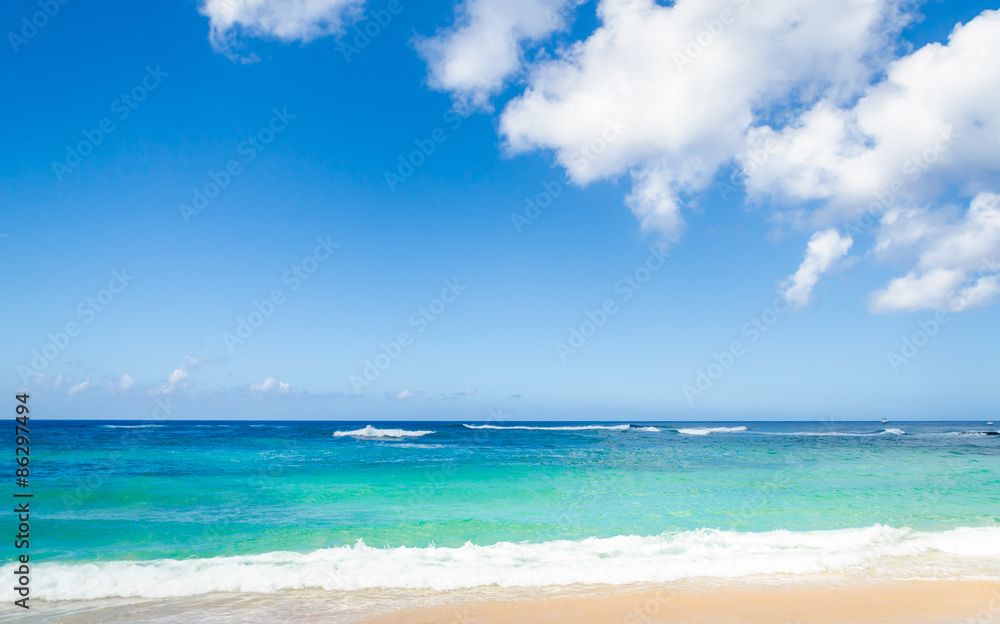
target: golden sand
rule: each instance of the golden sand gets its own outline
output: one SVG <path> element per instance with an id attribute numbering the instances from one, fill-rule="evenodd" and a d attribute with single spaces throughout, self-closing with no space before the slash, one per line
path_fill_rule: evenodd
<path id="1" fill-rule="evenodd" d="M 1000 624 L 1000 583 L 957 581 L 909 581 L 895 583 L 827 588 L 818 586 L 736 585 L 700 589 L 688 586 L 680 590 L 669 586 L 660 588 L 595 590 L 590 594 L 565 597 L 502 599 L 461 602 L 445 606 L 409 608 L 361 620 L 367 624 L 606 624 L 641 623 L 784 624 L 829 623 L 845 624 L 898 623 L 916 624 L 927 623 Z"/>

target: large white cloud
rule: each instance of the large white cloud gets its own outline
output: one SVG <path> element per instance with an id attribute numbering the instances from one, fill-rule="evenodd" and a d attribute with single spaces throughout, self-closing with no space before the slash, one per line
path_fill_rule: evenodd
<path id="1" fill-rule="evenodd" d="M 200 11 L 210 19 L 210 40 L 215 48 L 236 60 L 249 60 L 255 57 L 240 55 L 233 50 L 241 45 L 237 39 L 239 31 L 254 37 L 275 38 L 286 41 L 308 41 L 321 36 L 339 32 L 360 13 L 365 0 L 204 0 Z"/>
<path id="2" fill-rule="evenodd" d="M 680 208 L 688 195 L 705 190 L 721 166 L 745 151 L 748 133 L 759 115 L 777 113 L 802 92 L 827 91 L 839 98 L 867 84 L 874 68 L 865 60 L 877 57 L 896 12 L 894 3 L 886 0 L 849 0 L 841 4 L 810 0 L 792 3 L 781 0 L 680 0 L 667 7 L 650 0 L 604 0 L 597 11 L 602 24 L 593 34 L 558 57 L 533 65 L 525 92 L 509 104 L 501 117 L 501 131 L 514 153 L 534 149 L 550 149 L 574 182 L 582 184 L 627 173 L 634 183 L 628 204 L 641 220 L 668 240 L 676 238 L 682 223 Z M 599 137 L 608 120 L 618 120 L 629 128 L 596 158 L 580 159 Z"/>
<path id="3" fill-rule="evenodd" d="M 724 164 L 737 160 L 751 200 L 776 207 L 772 220 L 815 232 L 801 267 L 783 286 L 792 303 L 805 303 L 819 278 L 834 260 L 846 254 L 854 240 L 828 228 L 839 226 L 877 237 L 870 259 L 898 261 L 901 256 L 912 255 L 913 269 L 873 295 L 869 307 L 876 312 L 931 309 L 957 311 L 989 303 L 998 295 L 998 276 L 987 260 L 1000 251 L 995 228 L 996 195 L 1000 178 L 1000 12 L 988 11 L 954 30 L 947 43 L 934 43 L 896 59 L 891 54 L 898 29 L 906 20 L 897 3 L 859 0 L 846 5 L 814 2 L 677 2 L 668 8 L 647 0 L 605 0 L 600 6 L 601 28 L 558 58 L 531 67 L 528 87 L 501 115 L 501 130 L 513 152 L 550 149 L 572 180 L 580 184 L 628 173 L 633 186 L 625 201 L 646 229 L 656 230 L 664 241 L 677 240 L 683 226 L 682 207 L 710 184 Z M 628 127 L 620 139 L 601 147 L 600 157 L 582 159 L 610 118 Z"/>
<path id="4" fill-rule="evenodd" d="M 889 190 L 891 181 L 900 180 L 904 186 L 897 199 L 916 201 L 935 200 L 944 189 L 955 187 L 968 197 L 998 183 L 1000 139 L 1000 12 L 987 11 L 953 32 L 947 45 L 934 42 L 888 65 L 885 79 L 865 90 L 863 97 L 853 107 L 840 107 L 825 99 L 793 123 L 777 131 L 767 126 L 754 129 L 750 136 L 760 142 L 769 139 L 777 142 L 776 155 L 747 176 L 748 190 L 755 194 L 766 194 L 795 201 L 826 199 L 841 213 L 865 208 L 879 193 Z"/>
<path id="5" fill-rule="evenodd" d="M 451 92 L 460 106 L 489 108 L 490 98 L 515 76 L 524 76 L 525 87 L 500 113 L 499 130 L 510 153 L 549 150 L 574 184 L 628 176 L 632 187 L 623 200 L 644 227 L 666 243 L 678 240 L 684 226 L 684 210 L 730 163 L 738 166 L 750 200 L 773 207 L 772 222 L 815 233 L 837 250 L 868 234 L 875 239 L 868 258 L 912 265 L 873 296 L 869 307 L 876 312 L 930 308 L 955 311 L 988 303 L 997 295 L 998 277 L 987 261 L 1000 250 L 995 231 L 996 194 L 1000 187 L 1000 13 L 989 10 L 954 30 L 946 43 L 933 43 L 907 55 L 897 56 L 899 30 L 910 17 L 901 7 L 913 5 L 906 0 L 846 0 L 836 3 L 813 0 L 677 0 L 668 7 L 653 0 L 599 0 L 597 29 L 581 41 L 528 61 L 526 51 L 565 27 L 578 0 L 466 0 L 457 5 L 455 23 L 416 44 L 428 64 L 430 86 Z M 336 31 L 359 14 L 364 0 L 204 0 L 202 11 L 211 18 L 213 44 L 231 54 L 238 33 L 304 41 Z M 806 302 L 819 276 L 814 236 L 798 271 L 786 285 L 787 293 Z M 831 228 L 851 233 L 832 241 Z"/>
<path id="6" fill-rule="evenodd" d="M 418 43 L 418 49 L 429 65 L 431 87 L 453 93 L 460 104 L 477 107 L 486 105 L 491 95 L 495 94 L 509 77 L 521 69 L 523 61 L 523 46 L 546 38 L 554 32 L 566 28 L 568 11 L 582 0 L 466 0 L 458 6 L 455 24 Z"/>
<path id="7" fill-rule="evenodd" d="M 997 279 L 986 262 L 1000 251 L 1000 232 L 995 191 L 1000 189 L 1000 11 L 986 11 L 965 25 L 956 27 L 946 44 L 932 43 L 888 65 L 885 79 L 867 89 L 854 107 L 840 107 L 828 100 L 819 103 L 794 123 L 779 130 L 764 126 L 750 131 L 753 139 L 771 142 L 773 155 L 746 176 L 749 193 L 781 200 L 794 207 L 805 201 L 821 200 L 824 208 L 804 215 L 801 210 L 792 210 L 807 225 L 818 228 L 833 222 L 854 220 L 865 210 L 881 217 L 875 226 L 875 258 L 896 260 L 911 255 L 916 262 L 911 270 L 871 297 L 870 308 L 875 312 L 910 311 L 928 308 L 955 312 L 986 304 L 997 295 Z M 969 198 L 967 210 L 956 209 L 949 197 Z"/>

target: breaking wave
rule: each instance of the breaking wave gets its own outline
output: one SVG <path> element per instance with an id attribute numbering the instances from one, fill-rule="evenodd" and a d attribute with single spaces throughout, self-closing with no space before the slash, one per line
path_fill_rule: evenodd
<path id="1" fill-rule="evenodd" d="M 341 437 L 348 436 L 360 438 L 387 439 L 400 439 L 410 437 L 418 437 L 435 433 L 434 431 L 424 430 L 415 430 L 417 431 L 398 429 L 378 429 L 368 425 L 361 429 L 350 431 L 336 431 L 333 435 L 336 437 Z"/>
<path id="2" fill-rule="evenodd" d="M 945 575 L 949 578 L 995 578 L 1000 571 L 1000 527 L 960 528 L 931 533 L 878 525 L 865 528 L 798 532 L 782 530 L 756 533 L 702 529 L 646 537 L 632 536 L 525 543 L 504 542 L 483 546 L 470 543 L 454 548 L 375 548 L 359 540 L 355 545 L 323 549 L 309 553 L 277 552 L 255 555 L 195 559 L 38 564 L 31 595 L 46 600 L 84 600 L 114 597 L 167 598 L 219 592 L 269 593 L 302 588 L 349 591 L 377 588 L 422 588 L 442 590 L 488 586 L 537 587 L 594 584 L 662 583 L 688 578 L 731 578 L 762 574 L 803 575 L 837 571 L 914 578 Z M 12 577 L 13 564 L 0 567 L 3 577 Z M 6 588 L 0 594 L 14 594 Z"/>

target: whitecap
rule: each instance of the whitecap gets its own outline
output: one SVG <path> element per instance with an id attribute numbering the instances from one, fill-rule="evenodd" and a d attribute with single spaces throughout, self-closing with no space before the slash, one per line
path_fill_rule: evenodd
<path id="1" fill-rule="evenodd" d="M 829 431 L 815 432 L 754 432 L 764 435 L 801 436 L 815 436 L 820 437 L 824 436 L 841 437 L 866 437 L 888 435 L 907 435 L 904 430 L 893 428 L 880 431 L 865 433 Z"/>
<path id="2" fill-rule="evenodd" d="M 421 430 L 385 429 L 378 429 L 368 425 L 361 429 L 350 431 L 336 431 L 333 435 L 337 437 L 352 436 L 350 437 L 381 439 L 400 439 L 408 437 L 417 437 L 435 433 L 434 431 Z"/>
<path id="3" fill-rule="evenodd" d="M 729 433 L 742 432 L 747 430 L 747 427 L 743 426 L 739 426 L 735 427 L 713 427 L 691 428 L 681 428 L 677 430 L 679 434 L 690 435 L 708 435 L 712 433 Z"/>

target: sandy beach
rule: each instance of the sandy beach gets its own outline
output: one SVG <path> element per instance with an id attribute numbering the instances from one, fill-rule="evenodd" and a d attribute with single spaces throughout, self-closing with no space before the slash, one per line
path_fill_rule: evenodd
<path id="1" fill-rule="evenodd" d="M 567 622 L 597 624 L 644 622 L 655 623 L 695 622 L 737 624 L 761 624 L 810 622 L 836 624 L 977 622 L 983 624 L 1000 621 L 1000 582 L 912 581 L 873 585 L 827 588 L 819 586 L 774 586 L 746 584 L 700 589 L 691 586 L 651 588 L 619 588 L 595 591 L 589 595 L 532 599 L 475 601 L 440 607 L 412 608 L 362 620 L 366 624 L 559 624 Z"/>
<path id="2" fill-rule="evenodd" d="M 324 624 L 650 624 L 663 623 L 720 624 L 1000 624 L 1000 581 L 875 581 L 869 578 L 819 575 L 807 580 L 773 576 L 726 580 L 695 579 L 665 584 L 508 588 L 492 587 L 447 591 L 419 590 L 369 590 L 357 592 L 331 592 L 313 589 L 293 590 L 267 594 L 217 593 L 193 597 L 158 599 L 107 599 L 85 603 L 73 602 L 40 603 L 25 621 L 41 624 L 111 624 L 197 622 L 220 624 L 252 622 Z M 12 612 L 0 606 L 0 618 Z"/>

